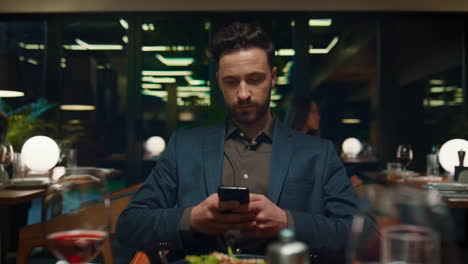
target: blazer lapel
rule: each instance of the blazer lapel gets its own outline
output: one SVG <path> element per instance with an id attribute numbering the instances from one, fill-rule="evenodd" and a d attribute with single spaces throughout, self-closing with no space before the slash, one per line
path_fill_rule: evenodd
<path id="1" fill-rule="evenodd" d="M 273 203 L 277 204 L 279 199 L 280 194 L 284 183 L 290 162 L 290 159 L 292 155 L 292 149 L 291 134 L 289 130 L 285 128 L 281 122 L 277 119 L 275 122 L 275 125 L 273 139 L 273 145 L 272 156 L 271 160 L 268 197 Z"/>
<path id="2" fill-rule="evenodd" d="M 203 169 L 204 173 L 207 192 L 207 195 L 210 195 L 216 192 L 221 183 L 222 169 L 222 165 L 224 154 L 224 144 L 225 126 L 225 122 L 221 122 L 223 123 L 213 126 L 206 134 L 204 138 L 203 147 Z"/>

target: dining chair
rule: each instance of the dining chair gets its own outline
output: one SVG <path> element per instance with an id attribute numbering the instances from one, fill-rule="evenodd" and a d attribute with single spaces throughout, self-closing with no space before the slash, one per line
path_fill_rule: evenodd
<path id="1" fill-rule="evenodd" d="M 149 258 L 146 253 L 142 251 L 137 251 L 130 263 L 131 264 L 151 264 L 151 262 Z"/>
<path id="2" fill-rule="evenodd" d="M 115 236 L 116 224 L 120 214 L 126 207 L 135 193 L 142 185 L 141 183 L 110 193 L 111 217 L 111 228 L 109 236 L 106 240 L 101 250 L 101 253 L 103 257 L 104 264 L 111 264 L 115 263 L 114 258 L 111 241 L 113 240 Z M 43 228 L 44 227 L 43 222 L 22 227 L 19 236 L 19 244 L 16 259 L 16 264 L 27 264 L 32 249 L 39 247 L 48 247 Z M 62 214 L 47 221 L 49 222 L 53 222 L 54 225 L 61 225 L 65 224 L 63 221 L 71 218 L 64 218 Z M 98 203 L 87 208 L 86 214 L 92 213 L 95 210 L 103 210 L 103 203 Z M 79 221 L 79 217 L 76 217 L 77 221 Z"/>
<path id="3" fill-rule="evenodd" d="M 456 180 L 460 183 L 464 183 L 464 184 L 468 183 L 468 167 L 457 166 L 456 168 L 455 166 L 455 172 L 454 179 L 458 179 Z"/>
<path id="4" fill-rule="evenodd" d="M 170 263 L 167 258 L 166 256 L 169 252 L 169 250 L 165 250 L 161 248 L 156 247 L 154 248 L 149 248 L 145 250 L 141 250 L 136 252 L 131 261 L 130 264 L 168 264 Z"/>

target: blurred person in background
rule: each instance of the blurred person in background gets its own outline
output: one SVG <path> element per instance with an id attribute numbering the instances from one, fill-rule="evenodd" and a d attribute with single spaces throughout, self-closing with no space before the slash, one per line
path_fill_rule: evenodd
<path id="1" fill-rule="evenodd" d="M 4 143 L 6 141 L 8 129 L 9 122 L 8 119 L 8 115 L 2 111 L 0 111 L 0 143 Z"/>
<path id="2" fill-rule="evenodd" d="M 307 97 L 300 97 L 293 100 L 293 108 L 294 106 L 292 117 L 290 123 L 292 128 L 303 133 L 308 135 L 320 137 L 321 134 L 320 129 L 320 107 L 319 100 L 311 95 Z M 359 172 L 355 171 L 354 166 L 345 166 L 347 173 L 352 184 L 355 187 L 362 185 L 363 183 L 362 179 L 358 175 Z"/>
<path id="3" fill-rule="evenodd" d="M 296 99 L 293 104 L 295 109 L 291 125 L 292 128 L 306 134 L 320 137 L 320 106 L 319 108 L 318 100 L 312 97 L 301 97 L 300 99 Z"/>

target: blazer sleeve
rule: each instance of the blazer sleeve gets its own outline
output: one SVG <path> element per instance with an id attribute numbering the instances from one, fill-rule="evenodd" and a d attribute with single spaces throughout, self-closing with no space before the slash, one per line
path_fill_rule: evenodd
<path id="1" fill-rule="evenodd" d="M 181 239 L 179 233 L 179 222 L 184 212 L 184 208 L 176 208 L 178 179 L 177 178 L 176 154 L 177 133 L 174 133 L 169 141 L 168 146 L 159 159 L 156 165 L 141 188 L 135 195 L 127 207 L 120 216 L 117 225 L 117 237 L 121 243 L 129 247 L 136 248 L 150 247 L 158 242 L 166 242 L 170 243 L 172 248 L 177 249 L 183 248 Z"/>
<path id="2" fill-rule="evenodd" d="M 357 207 L 358 199 L 348 178 L 342 163 L 333 147 L 331 142 L 328 140 L 323 154 L 324 156 L 323 167 L 319 170 L 323 172 L 321 181 L 323 184 L 323 190 L 322 201 L 310 201 L 317 205 L 322 204 L 322 209 L 320 213 L 314 212 L 315 213 L 300 211 L 290 211 L 293 216 L 298 239 L 304 241 L 310 246 L 313 251 L 321 250 L 334 251 L 342 251 L 346 248 L 353 218 L 357 211 Z"/>

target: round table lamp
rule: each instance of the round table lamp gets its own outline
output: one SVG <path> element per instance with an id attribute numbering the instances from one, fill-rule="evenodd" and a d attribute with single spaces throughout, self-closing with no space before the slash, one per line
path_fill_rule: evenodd
<path id="1" fill-rule="evenodd" d="M 21 157 L 27 167 L 31 170 L 30 174 L 43 174 L 48 173 L 48 171 L 56 165 L 59 159 L 60 150 L 56 142 L 52 139 L 48 137 L 44 136 L 35 136 L 28 139 L 24 144 L 21 151 Z"/>
<path id="2" fill-rule="evenodd" d="M 144 147 L 145 151 L 150 155 L 148 156 L 159 156 L 164 150 L 166 145 L 164 139 L 161 137 L 157 136 L 153 136 L 149 138 L 148 138 L 146 142 L 144 143 Z"/>
<path id="3" fill-rule="evenodd" d="M 448 172 L 453 175 L 455 170 L 455 166 L 460 166 L 459 162 L 458 151 L 463 150 L 468 152 L 468 141 L 463 139 L 453 139 L 444 143 L 440 149 L 438 155 L 440 165 Z M 468 164 L 468 158 L 466 155 L 464 158 L 464 164 Z"/>
<path id="4" fill-rule="evenodd" d="M 352 137 L 345 139 L 342 144 L 342 151 L 347 157 L 352 158 L 356 158 L 359 153 L 362 149 L 362 145 L 360 141 L 356 138 Z"/>

